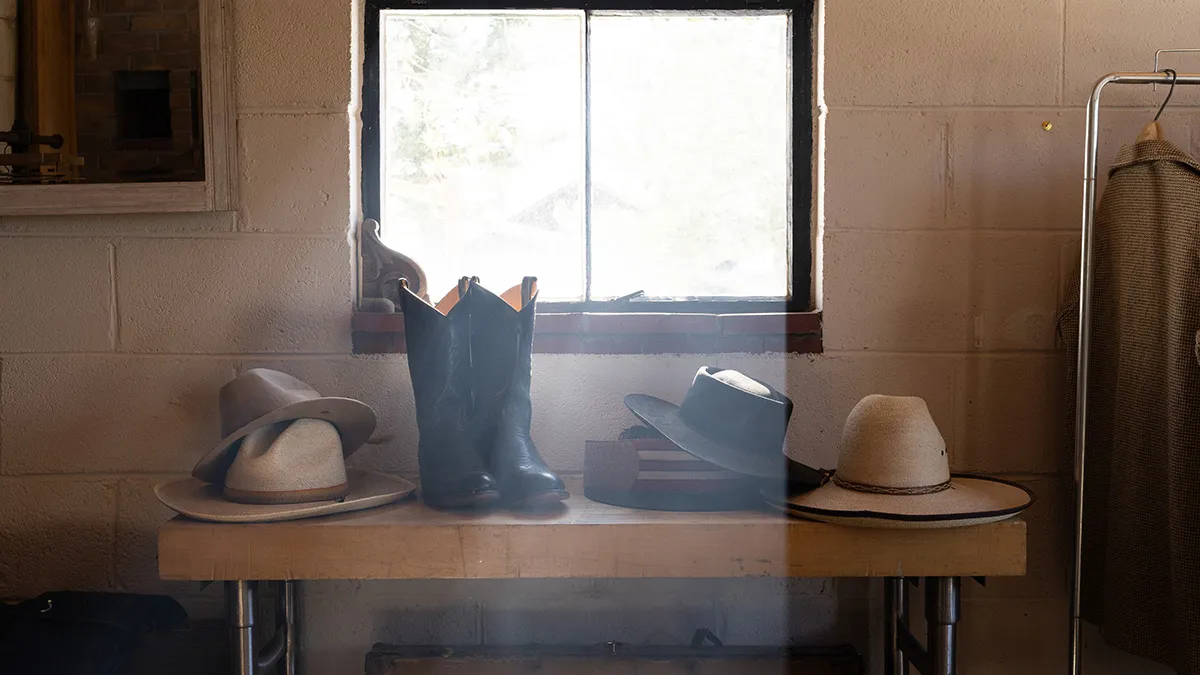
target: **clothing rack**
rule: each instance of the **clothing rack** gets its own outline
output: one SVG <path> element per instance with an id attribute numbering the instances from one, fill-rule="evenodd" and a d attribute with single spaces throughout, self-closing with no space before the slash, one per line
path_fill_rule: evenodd
<path id="1" fill-rule="evenodd" d="M 1186 74 L 1163 71 L 1149 72 L 1113 72 L 1101 78 L 1094 87 L 1087 108 L 1080 273 L 1079 320 L 1076 384 L 1075 433 L 1075 502 L 1073 580 L 1071 602 L 1070 675 L 1082 675 L 1081 650 L 1081 598 L 1082 543 L 1085 476 L 1088 381 L 1092 276 L 1092 249 L 1096 202 L 1096 174 L 1099 134 L 1100 95 L 1108 84 L 1200 85 L 1200 74 Z M 1170 52 L 1195 52 L 1200 50 L 1161 50 L 1156 54 L 1155 63 L 1157 68 L 1159 54 Z"/>

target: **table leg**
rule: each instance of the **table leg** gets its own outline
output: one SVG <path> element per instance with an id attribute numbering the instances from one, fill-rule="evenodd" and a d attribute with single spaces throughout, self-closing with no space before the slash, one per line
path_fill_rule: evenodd
<path id="1" fill-rule="evenodd" d="M 884 582 L 884 652 L 883 656 L 884 668 L 884 675 L 908 675 L 908 661 L 903 651 L 900 636 L 901 631 L 906 630 L 908 611 L 908 590 L 904 577 L 885 577 Z"/>
<path id="2" fill-rule="evenodd" d="M 254 604 L 255 587 L 253 581 L 226 581 L 227 618 L 230 632 L 231 656 L 231 672 L 235 675 L 255 675 L 256 654 L 253 636 L 254 618 Z"/>
<path id="3" fill-rule="evenodd" d="M 931 577 L 926 579 L 926 595 L 925 608 L 928 633 L 927 647 L 932 671 L 925 675 L 954 675 L 956 671 L 957 625 L 960 614 L 960 579 L 956 577 Z"/>
<path id="4" fill-rule="evenodd" d="M 281 605 L 282 609 L 282 628 L 285 632 L 285 646 L 282 670 L 283 675 L 296 675 L 296 661 L 298 641 L 296 630 L 296 619 L 298 615 L 295 593 L 296 581 L 289 580 L 283 582 L 281 591 L 282 599 Z"/>

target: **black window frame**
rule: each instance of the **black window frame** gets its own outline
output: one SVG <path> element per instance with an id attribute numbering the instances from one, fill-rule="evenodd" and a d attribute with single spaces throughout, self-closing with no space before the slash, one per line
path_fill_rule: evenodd
<path id="1" fill-rule="evenodd" d="M 710 313 L 714 314 L 806 312 L 814 311 L 812 282 L 813 242 L 815 100 L 813 59 L 815 50 L 814 13 L 815 0 L 530 0 L 518 2 L 490 2 L 478 0 L 365 0 L 364 58 L 361 101 L 362 105 L 361 192 L 364 217 L 380 220 L 380 44 L 380 12 L 386 10 L 499 10 L 652 11 L 789 11 L 791 16 L 791 180 L 789 245 L 791 250 L 789 295 L 788 299 L 683 299 L 675 300 L 542 302 L 539 311 L 566 312 Z"/>

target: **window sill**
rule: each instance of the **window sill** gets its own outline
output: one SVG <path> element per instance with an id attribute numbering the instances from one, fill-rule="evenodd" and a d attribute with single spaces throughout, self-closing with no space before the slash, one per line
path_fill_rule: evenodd
<path id="1" fill-rule="evenodd" d="M 760 314 L 542 313 L 538 313 L 533 351 L 537 353 L 580 354 L 673 354 L 740 353 L 821 353 L 821 312 L 816 312 Z M 403 315 L 399 313 L 355 313 L 352 319 L 354 354 L 405 353 Z"/>

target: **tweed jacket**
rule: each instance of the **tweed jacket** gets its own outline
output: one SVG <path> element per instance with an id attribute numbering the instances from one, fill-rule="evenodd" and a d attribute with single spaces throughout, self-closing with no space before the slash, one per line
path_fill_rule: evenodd
<path id="1" fill-rule="evenodd" d="M 1093 272 L 1082 578 L 1084 618 L 1100 626 L 1107 641 L 1121 649 L 1169 664 L 1181 675 L 1200 675 L 1200 530 L 1200 348 L 1198 342 L 1200 314 L 1200 163 L 1168 141 L 1152 140 L 1123 148 L 1109 171 L 1109 181 L 1096 213 L 1092 267 Z M 1068 309 L 1065 338 L 1073 371 L 1077 306 L 1073 317 Z M 1066 427 L 1073 429 L 1073 408 Z M 1068 396 L 1074 399 L 1072 376 Z"/>

